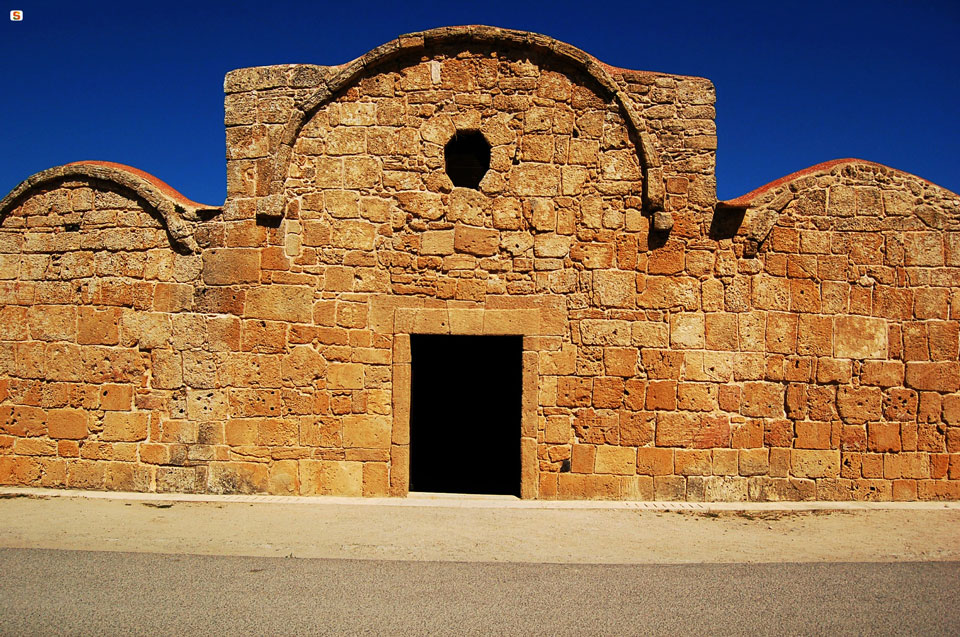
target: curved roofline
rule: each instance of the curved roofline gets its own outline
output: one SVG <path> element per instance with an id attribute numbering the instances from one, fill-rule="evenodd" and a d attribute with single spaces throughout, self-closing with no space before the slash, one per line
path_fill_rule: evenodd
<path id="1" fill-rule="evenodd" d="M 135 167 L 119 163 L 99 160 L 86 160 L 82 161 L 71 162 L 65 166 L 83 165 L 88 166 L 99 166 L 124 172 L 137 176 L 149 182 L 169 198 L 178 202 L 186 208 L 197 210 L 219 210 L 222 206 L 212 206 L 191 200 L 165 182 L 153 175 Z"/>
<path id="2" fill-rule="evenodd" d="M 741 234 L 746 242 L 744 255 L 750 257 L 755 256 L 759 247 L 766 239 L 785 207 L 798 196 L 799 189 L 792 188 L 795 182 L 815 176 L 824 176 L 847 166 L 863 166 L 901 174 L 925 183 L 953 196 L 958 196 L 948 190 L 910 173 L 875 162 L 853 158 L 843 158 L 820 163 L 784 176 L 735 199 L 717 202 L 716 213 L 723 215 L 723 211 L 738 210 L 745 213 L 747 220 L 741 228 Z"/>
<path id="3" fill-rule="evenodd" d="M 198 220 L 203 213 L 220 212 L 221 206 L 211 206 L 192 201 L 155 176 L 127 165 L 104 161 L 79 161 L 55 167 L 36 173 L 22 182 L 0 201 L 0 215 L 4 215 L 29 192 L 36 188 L 51 182 L 72 178 L 95 179 L 115 184 L 131 191 L 144 200 L 163 218 L 170 236 L 177 245 L 194 253 L 199 249 L 190 226 L 185 220 Z"/>
<path id="4" fill-rule="evenodd" d="M 717 208 L 729 208 L 746 209 L 752 207 L 761 196 L 783 185 L 813 175 L 827 174 L 838 166 L 853 165 L 861 165 L 877 167 L 908 175 L 947 192 L 952 192 L 918 176 L 880 163 L 856 158 L 842 158 L 819 163 L 789 174 L 766 184 L 734 199 L 717 202 Z"/>
<path id="5" fill-rule="evenodd" d="M 332 100 L 343 88 L 352 83 L 368 70 L 404 54 L 442 44 L 456 42 L 506 44 L 515 44 L 541 51 L 560 59 L 584 71 L 606 90 L 622 112 L 628 128 L 638 141 L 637 152 L 644 178 L 643 205 L 645 211 L 652 212 L 662 211 L 664 204 L 664 187 L 659 153 L 654 138 L 643 129 L 642 122 L 631 101 L 614 80 L 610 72 L 625 72 L 604 64 L 581 49 L 542 34 L 478 25 L 443 27 L 402 35 L 374 49 L 337 69 L 313 94 L 296 104 L 285 128 L 271 167 L 269 196 L 258 204 L 258 213 L 270 216 L 283 216 L 281 199 L 284 180 L 292 157 L 292 149 L 304 125 L 319 108 Z"/>

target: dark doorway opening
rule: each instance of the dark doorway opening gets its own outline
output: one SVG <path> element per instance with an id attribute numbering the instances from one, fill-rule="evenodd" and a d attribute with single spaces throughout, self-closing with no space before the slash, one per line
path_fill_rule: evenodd
<path id="1" fill-rule="evenodd" d="M 410 491 L 513 495 L 519 497 L 521 472 L 520 450 L 522 377 L 522 336 L 411 335 L 410 472 Z"/>

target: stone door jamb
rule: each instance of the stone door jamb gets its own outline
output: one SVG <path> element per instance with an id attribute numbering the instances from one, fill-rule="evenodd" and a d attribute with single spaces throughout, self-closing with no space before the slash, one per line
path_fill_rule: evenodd
<path id="1" fill-rule="evenodd" d="M 540 333 L 540 309 L 426 308 L 394 308 L 392 401 L 393 405 L 393 428 L 391 450 L 390 495 L 405 496 L 409 493 L 409 465 L 411 366 L 410 334 L 491 335 L 518 335 L 523 336 L 521 422 L 520 434 L 521 456 L 521 498 L 536 499 L 538 492 L 537 427 L 538 384 L 538 337 Z"/>

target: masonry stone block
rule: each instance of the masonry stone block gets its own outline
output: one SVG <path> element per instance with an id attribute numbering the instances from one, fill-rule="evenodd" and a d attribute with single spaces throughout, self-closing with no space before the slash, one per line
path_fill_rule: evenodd
<path id="1" fill-rule="evenodd" d="M 872 359 L 881 359 L 887 356 L 887 322 L 882 319 L 878 319 L 854 316 L 848 316 L 835 319 L 834 324 L 834 345 L 835 355 L 839 358 Z"/>
<path id="2" fill-rule="evenodd" d="M 455 251 L 481 256 L 489 256 L 497 253 L 500 241 L 499 233 L 495 230 L 467 226 L 457 225 L 455 229 L 454 240 Z"/>
<path id="3" fill-rule="evenodd" d="M 840 454 L 839 450 L 806 450 L 794 449 L 791 455 L 791 467 L 794 475 L 803 478 L 820 478 L 837 477 L 839 474 Z"/>
<path id="4" fill-rule="evenodd" d="M 570 237 L 563 236 L 550 233 L 537 235 L 534 240 L 534 253 L 537 257 L 552 258 L 563 258 L 567 256 L 570 251 L 571 241 Z M 628 284 L 628 286 L 632 291 L 634 287 L 632 277 Z"/>
<path id="5" fill-rule="evenodd" d="M 359 496 L 363 494 L 363 463 L 359 462 L 331 461 L 323 460 L 300 460 L 300 476 L 301 492 L 305 494 L 316 495 L 330 495 Z"/>
<path id="6" fill-rule="evenodd" d="M 594 292 L 598 305 L 605 307 L 631 308 L 635 306 L 636 293 L 635 276 L 632 272 L 612 271 L 597 271 L 594 275 Z"/>
<path id="7" fill-rule="evenodd" d="M 740 412 L 747 416 L 773 418 L 784 416 L 784 389 L 780 384 L 765 382 L 746 382 L 743 387 L 743 395 Z"/>
<path id="8" fill-rule="evenodd" d="M 586 319 L 580 322 L 580 330 L 582 342 L 587 345 L 597 345 L 626 346 L 631 344 L 632 338 L 632 328 L 628 321 Z"/>
<path id="9" fill-rule="evenodd" d="M 146 439 L 149 421 L 149 413 L 139 412 L 106 412 L 103 417 L 103 428 L 101 439 L 107 441 L 138 441 Z"/>
<path id="10" fill-rule="evenodd" d="M 245 316 L 255 318 L 303 323 L 312 322 L 313 292 L 309 287 L 292 285 L 272 285 L 261 288 L 252 289 L 248 291 L 245 311 Z"/>
<path id="11" fill-rule="evenodd" d="M 355 363 L 331 363 L 328 368 L 327 375 L 327 384 L 332 389 L 363 389 L 363 366 Z"/>
<path id="12" fill-rule="evenodd" d="M 183 386 L 183 372 L 182 357 L 179 352 L 168 350 L 154 350 L 151 355 L 152 379 L 154 388 L 165 389 L 175 389 Z"/>
<path id="13" fill-rule="evenodd" d="M 636 453 L 633 448 L 604 445 L 600 445 L 596 448 L 595 469 L 596 472 L 602 474 L 633 475 L 636 473 Z"/>
<path id="14" fill-rule="evenodd" d="M 956 392 L 960 387 L 960 365 L 956 362 L 907 362 L 906 367 L 906 374 L 905 385 L 914 389 L 944 392 Z"/>
<path id="15" fill-rule="evenodd" d="M 729 446 L 730 442 L 730 429 L 729 420 L 725 415 L 697 414 L 685 412 L 665 412 L 658 415 L 656 433 L 656 446 L 671 447 L 683 447 L 705 449 Z"/>
<path id="16" fill-rule="evenodd" d="M 209 482 L 207 486 L 211 492 L 222 494 L 252 494 L 265 492 L 269 481 L 269 471 L 266 463 L 242 462 L 214 462 L 209 465 Z M 177 480 L 184 484 L 178 491 L 197 478 L 195 472 L 180 470 L 167 471 L 168 481 Z"/>
<path id="17" fill-rule="evenodd" d="M 425 255 L 448 255 L 454 253 L 454 231 L 444 230 L 446 231 L 427 231 L 422 234 L 420 252 Z"/>
<path id="18" fill-rule="evenodd" d="M 332 244 L 334 247 L 352 250 L 373 250 L 376 234 L 376 227 L 371 223 L 359 220 L 345 220 L 334 229 L 332 235 Z"/>
<path id="19" fill-rule="evenodd" d="M 205 250 L 203 256 L 203 267 L 202 274 L 203 282 L 209 285 L 233 285 L 231 284 L 258 282 L 260 273 L 260 253 L 257 249 L 239 248 Z"/>
<path id="20" fill-rule="evenodd" d="M 89 432 L 90 418 L 86 411 L 78 409 L 55 409 L 49 411 L 46 416 L 48 433 L 51 438 L 81 440 L 87 437 Z"/>
<path id="21" fill-rule="evenodd" d="M 863 387 L 859 388 L 847 387 L 839 387 L 837 397 L 837 405 L 840 416 L 846 423 L 858 424 L 879 419 L 881 414 L 881 391 L 877 388 Z"/>
<path id="22" fill-rule="evenodd" d="M 77 332 L 77 311 L 75 307 L 55 305 L 40 305 L 29 308 L 27 320 L 31 335 L 35 340 L 54 341 L 75 341 Z"/>

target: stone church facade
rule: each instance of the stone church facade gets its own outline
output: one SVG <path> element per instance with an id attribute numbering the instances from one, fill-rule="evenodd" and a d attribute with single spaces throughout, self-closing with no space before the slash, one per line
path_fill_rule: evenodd
<path id="1" fill-rule="evenodd" d="M 108 162 L 79 162 L 36 173 L 0 202 L 0 484 L 132 491 L 404 496 L 412 489 L 515 493 L 521 497 L 656 500 L 960 500 L 960 197 L 917 177 L 864 160 L 837 160 L 804 169 L 732 201 L 716 201 L 714 88 L 707 79 L 616 69 L 546 36 L 486 27 L 455 27 L 402 36 L 343 66 L 286 65 L 236 70 L 226 76 L 227 199 L 221 207 L 193 203 L 149 174 Z"/>

